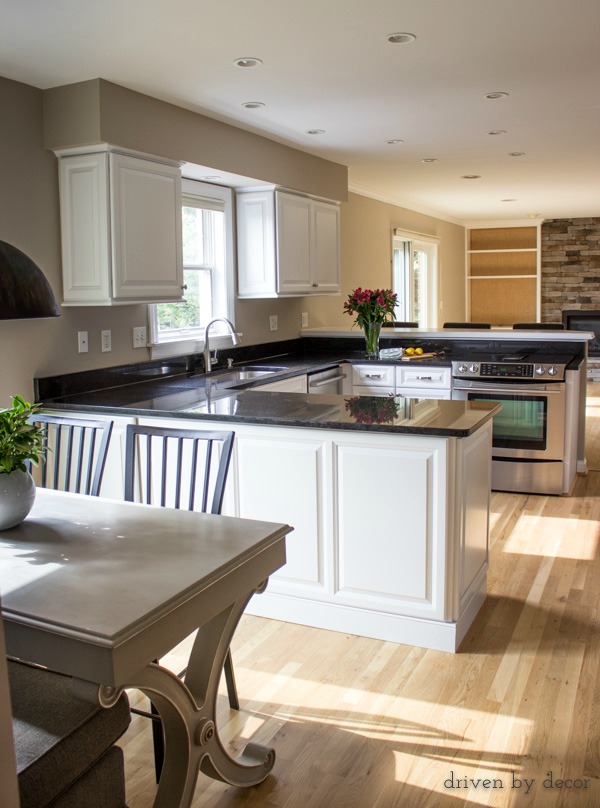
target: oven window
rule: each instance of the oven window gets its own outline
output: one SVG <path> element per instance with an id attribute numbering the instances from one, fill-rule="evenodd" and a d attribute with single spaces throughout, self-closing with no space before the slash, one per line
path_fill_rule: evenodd
<path id="1" fill-rule="evenodd" d="M 501 403 L 503 409 L 493 418 L 493 446 L 499 448 L 531 449 L 546 450 L 547 418 L 548 401 L 547 396 L 531 396 L 520 394 L 490 394 L 469 392 L 468 397 L 470 401 L 489 401 Z"/>

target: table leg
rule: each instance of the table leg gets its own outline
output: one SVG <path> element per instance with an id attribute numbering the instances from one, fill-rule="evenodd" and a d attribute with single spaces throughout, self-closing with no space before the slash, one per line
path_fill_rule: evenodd
<path id="1" fill-rule="evenodd" d="M 149 697 L 156 707 L 163 723 L 165 739 L 165 757 L 154 808 L 188 808 L 192 799 L 199 770 L 211 777 L 236 786 L 250 786 L 262 782 L 272 770 L 275 760 L 274 750 L 250 742 L 238 758 L 231 757 L 219 739 L 216 726 L 216 705 L 218 688 L 224 662 L 233 634 L 248 601 L 254 592 L 250 592 L 199 628 L 189 659 L 185 681 L 181 680 L 172 672 L 155 664 L 149 664 L 127 683 L 125 687 L 139 689 Z M 108 706 L 114 703 L 122 691 L 98 686 L 75 680 L 74 685 L 76 694 Z M 265 583 L 255 591 L 264 591 Z"/>

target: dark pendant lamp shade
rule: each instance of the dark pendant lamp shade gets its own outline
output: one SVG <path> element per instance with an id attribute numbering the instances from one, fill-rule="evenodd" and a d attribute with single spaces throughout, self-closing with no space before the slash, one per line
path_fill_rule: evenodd
<path id="1" fill-rule="evenodd" d="M 50 285 L 39 267 L 26 255 L 22 251 L 7 243 L 0 240 L 0 319 L 21 319 L 54 317 L 60 315 L 60 311 Z"/>

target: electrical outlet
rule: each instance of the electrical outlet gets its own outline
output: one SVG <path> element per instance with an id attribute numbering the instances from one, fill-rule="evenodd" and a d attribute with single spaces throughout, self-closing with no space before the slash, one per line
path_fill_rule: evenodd
<path id="1" fill-rule="evenodd" d="M 301 327 L 305 328 L 308 327 L 309 323 L 309 316 L 308 312 L 302 312 L 301 315 Z"/>
<path id="2" fill-rule="evenodd" d="M 112 348 L 111 343 L 111 330 L 102 330 L 101 333 L 101 352 L 110 352 Z"/>
<path id="3" fill-rule="evenodd" d="M 133 327 L 133 348 L 140 348 L 147 347 L 147 331 L 146 327 L 142 326 L 143 327 Z"/>
<path id="4" fill-rule="evenodd" d="M 270 331 L 277 331 L 278 329 L 278 316 L 276 315 L 271 315 L 269 318 L 269 323 Z"/>
<path id="5" fill-rule="evenodd" d="M 78 343 L 78 353 L 84 353 L 89 351 L 88 343 L 88 331 L 77 331 Z"/>

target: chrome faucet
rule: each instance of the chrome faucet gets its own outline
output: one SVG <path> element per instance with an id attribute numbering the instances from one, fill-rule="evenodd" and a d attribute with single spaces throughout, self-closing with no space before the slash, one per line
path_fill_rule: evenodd
<path id="1" fill-rule="evenodd" d="M 211 357 L 211 353 L 209 345 L 209 331 L 212 325 L 217 322 L 222 322 L 226 323 L 232 338 L 233 345 L 237 345 L 240 341 L 230 320 L 226 318 L 221 317 L 211 320 L 206 326 L 204 338 L 204 349 L 203 353 L 204 363 L 204 369 L 206 373 L 210 372 L 212 368 L 212 364 L 217 362 L 217 350 L 214 351 L 214 356 Z"/>

